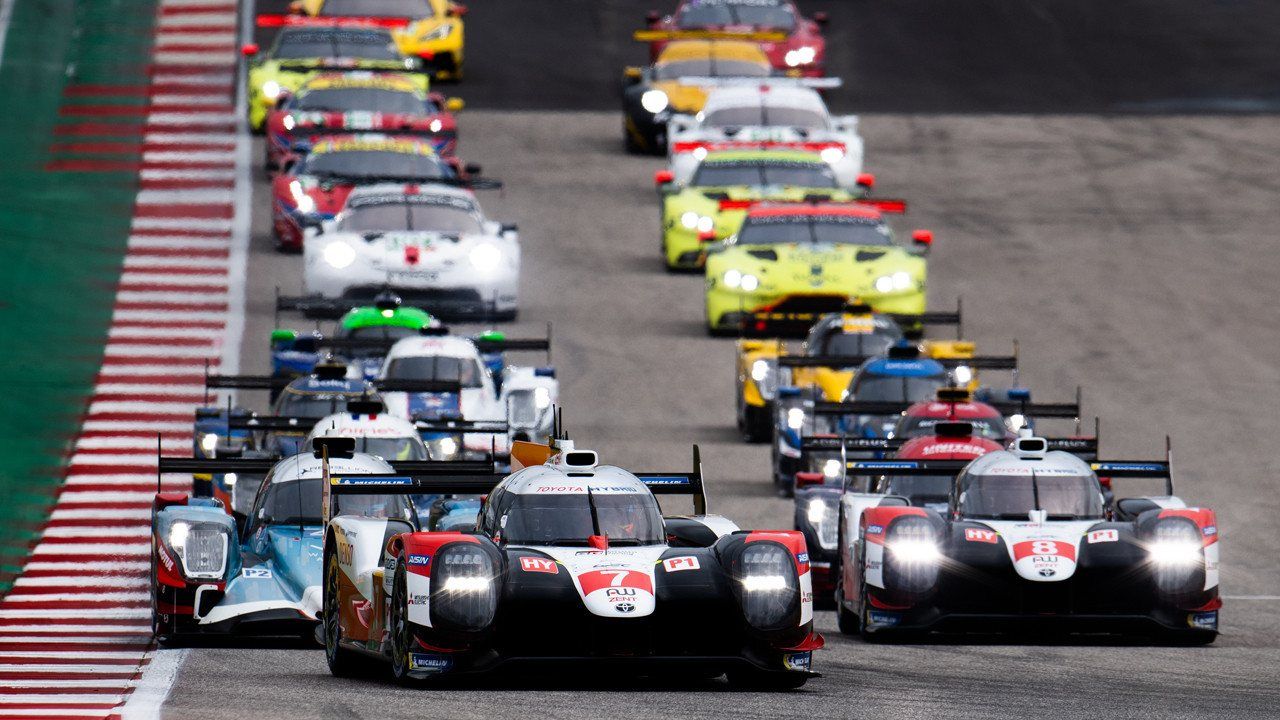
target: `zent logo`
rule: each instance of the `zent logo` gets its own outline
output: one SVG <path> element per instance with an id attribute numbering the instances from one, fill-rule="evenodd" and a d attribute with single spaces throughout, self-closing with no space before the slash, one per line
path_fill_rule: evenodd
<path id="1" fill-rule="evenodd" d="M 1089 532 L 1087 535 L 1087 540 L 1089 544 L 1108 542 L 1118 542 L 1118 531 L 1114 529 L 1105 529 Z"/>
<path id="2" fill-rule="evenodd" d="M 965 537 L 966 541 L 975 542 L 981 542 L 993 544 L 997 543 L 998 536 L 995 531 L 977 528 L 965 528 Z"/>
<path id="3" fill-rule="evenodd" d="M 693 556 L 683 556 L 679 557 L 669 558 L 663 561 L 664 568 L 669 573 L 684 570 L 699 570 L 700 566 L 698 558 Z"/>
<path id="4" fill-rule="evenodd" d="M 558 574 L 558 567 L 555 561 L 550 559 L 533 557 L 522 557 L 520 560 L 522 570 L 526 572 L 538 572 L 552 574 Z"/>

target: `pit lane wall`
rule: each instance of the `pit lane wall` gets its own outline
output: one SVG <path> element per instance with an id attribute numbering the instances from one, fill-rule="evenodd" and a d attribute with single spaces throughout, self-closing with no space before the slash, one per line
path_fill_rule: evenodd
<path id="1" fill-rule="evenodd" d="M 5 105 L 0 136 L 0 242 L 7 252 L 0 268 L 0 336 L 5 343 L 0 441 L 6 451 L 0 473 L 9 574 L 18 573 L 0 604 L 0 717 L 118 717 L 154 656 L 149 599 L 149 509 L 156 486 L 156 438 L 168 454 L 190 453 L 193 409 L 202 402 L 204 369 L 235 371 L 222 357 L 238 358 L 247 217 L 237 218 L 248 152 L 237 115 L 237 4 L 230 0 L 17 0 L 0 80 Z M 189 491 L 191 477 L 164 477 L 164 490 Z"/>

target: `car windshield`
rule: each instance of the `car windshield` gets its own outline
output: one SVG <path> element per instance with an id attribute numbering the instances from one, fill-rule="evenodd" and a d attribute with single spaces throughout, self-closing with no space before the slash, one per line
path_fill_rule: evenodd
<path id="1" fill-rule="evenodd" d="M 919 377 L 893 376 L 874 374 L 865 374 L 855 380 L 851 389 L 852 398 L 856 401 L 899 402 L 914 403 L 936 395 L 937 389 L 945 384 L 945 375 Z"/>
<path id="2" fill-rule="evenodd" d="M 885 354 L 898 338 L 891 335 L 876 333 L 853 333 L 835 332 L 826 336 L 818 349 L 818 354 L 838 357 L 849 356 L 871 357 Z"/>
<path id="3" fill-rule="evenodd" d="M 586 545 L 588 537 L 595 534 L 588 496 L 584 494 L 517 494 L 508 512 L 502 531 L 507 542 L 512 544 L 533 545 L 567 544 Z M 593 493 L 591 497 L 598 517 L 600 534 L 608 536 L 610 544 L 650 545 L 662 543 L 665 537 L 664 524 L 656 500 L 647 492 L 629 493 Z"/>
<path id="4" fill-rule="evenodd" d="M 722 128 L 752 126 L 772 126 L 804 128 L 814 130 L 825 129 L 827 125 L 825 113 L 810 109 L 791 107 L 772 107 L 765 105 L 751 105 L 749 106 L 720 108 L 707 113 L 704 122 L 711 127 Z"/>
<path id="5" fill-rule="evenodd" d="M 436 156 L 389 150 L 351 150 L 347 149 L 317 153 L 307 156 L 298 172 L 315 176 L 357 179 L 390 179 L 423 181 L 455 178 L 453 171 Z"/>
<path id="6" fill-rule="evenodd" d="M 1027 474 L 998 474 L 980 475 L 966 474 L 961 477 L 958 509 L 962 517 L 997 519 L 1025 519 L 1028 512 L 1037 508 L 1047 511 L 1049 519 L 1089 519 L 1102 517 L 1103 509 L 1099 482 L 1091 475 L 1070 475 L 1037 473 L 1028 469 Z"/>
<path id="7" fill-rule="evenodd" d="M 950 422 L 950 418 L 945 418 L 921 416 L 904 416 L 899 422 L 895 432 L 896 437 L 910 438 L 935 435 L 935 425 L 941 422 Z M 985 417 L 974 417 L 956 418 L 957 421 L 969 423 L 973 426 L 973 432 L 975 436 L 1000 442 L 1006 440 L 1007 432 L 1002 416 L 996 415 Z"/>
<path id="8" fill-rule="evenodd" d="M 748 186 L 764 186 L 775 185 L 825 189 L 838 187 L 834 173 L 826 163 L 753 161 L 749 162 L 724 162 L 704 163 L 697 169 L 692 185 L 703 187 Z"/>
<path id="9" fill-rule="evenodd" d="M 273 54 L 274 59 L 285 60 L 323 58 L 342 58 L 393 61 L 402 59 L 387 31 L 369 31 L 365 32 L 324 30 L 287 30 L 282 33 Z"/>
<path id="10" fill-rule="evenodd" d="M 776 215 L 748 216 L 738 235 L 736 243 L 747 245 L 800 244 L 842 244 L 866 246 L 887 246 L 892 244 L 892 236 L 888 226 L 877 220 L 856 216 Z"/>
<path id="11" fill-rule="evenodd" d="M 321 16 L 336 17 L 386 17 L 419 19 L 432 17 L 434 13 L 428 0 L 325 0 L 321 9 Z"/>
<path id="12" fill-rule="evenodd" d="M 953 478 L 946 476 L 900 476 L 889 478 L 885 488 L 887 494 L 906 497 L 912 506 L 923 506 L 927 504 L 946 504 L 949 500 Z"/>
<path id="13" fill-rule="evenodd" d="M 417 199 L 412 201 L 400 200 L 356 205 L 343 215 L 338 227 L 346 232 L 394 231 L 425 231 L 452 234 L 483 234 L 482 220 L 474 204 L 461 198 L 441 197 Z"/>
<path id="14" fill-rule="evenodd" d="M 677 26 L 681 29 L 692 29 L 728 26 L 749 26 L 790 31 L 795 27 L 796 19 L 789 4 L 781 0 L 690 0 L 681 9 L 676 19 Z"/>
<path id="15" fill-rule="evenodd" d="M 348 394 L 338 393 L 302 393 L 286 390 L 277 401 L 277 414 L 284 416 L 318 419 L 336 413 L 345 412 L 349 399 L 359 399 L 362 395 L 355 393 Z"/>
<path id="16" fill-rule="evenodd" d="M 386 373 L 387 379 L 457 381 L 465 388 L 481 387 L 481 370 L 476 360 L 472 358 L 462 358 L 446 356 L 412 356 L 397 358 L 390 361 Z"/>
<path id="17" fill-rule="evenodd" d="M 654 80 L 674 80 L 684 77 L 765 77 L 771 74 L 771 69 L 768 65 L 748 61 L 709 58 L 705 59 L 680 60 L 660 63 L 654 67 Z"/>
<path id="18" fill-rule="evenodd" d="M 429 460 L 425 446 L 419 438 L 413 437 L 385 438 L 359 437 L 356 440 L 356 451 L 377 456 L 389 461 L 404 460 Z"/>
<path id="19" fill-rule="evenodd" d="M 300 95 L 290 104 L 289 109 L 308 111 L 359 112 L 416 115 L 424 114 L 426 105 L 414 93 L 384 88 L 366 87 L 347 87 L 310 90 Z"/>

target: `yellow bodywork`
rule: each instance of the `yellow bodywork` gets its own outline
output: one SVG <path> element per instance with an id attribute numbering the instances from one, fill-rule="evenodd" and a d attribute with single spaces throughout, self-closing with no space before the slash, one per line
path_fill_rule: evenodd
<path id="1" fill-rule="evenodd" d="M 393 29 L 392 34 L 399 49 L 407 55 L 422 57 L 428 60 L 445 56 L 451 57 L 453 69 L 438 70 L 433 74 L 437 79 L 458 80 L 462 77 L 464 42 L 463 6 L 446 0 L 423 0 L 432 7 L 428 17 L 412 19 L 406 27 Z M 311 16 L 322 16 L 324 0 L 295 0 L 291 6 Z"/>
<path id="2" fill-rule="evenodd" d="M 663 50 L 655 63 L 655 70 L 666 65 L 679 62 L 708 60 L 746 62 L 760 66 L 767 72 L 771 66 L 765 53 L 755 43 L 733 40 L 712 41 L 706 40 L 683 40 L 669 43 Z M 678 79 L 653 81 L 652 87 L 666 92 L 672 110 L 677 113 L 694 114 L 702 110 L 711 87 L 681 84 Z"/>
<path id="3" fill-rule="evenodd" d="M 756 360 L 770 360 L 789 354 L 786 342 L 779 340 L 739 339 L 736 346 L 738 383 L 743 401 L 747 406 L 760 407 L 767 405 L 756 384 L 751 378 L 751 369 Z M 805 368 L 790 368 L 791 378 L 787 385 L 802 388 L 821 388 L 824 401 L 840 402 L 855 373 L 854 369 L 819 367 Z M 972 341 L 958 340 L 923 340 L 920 345 L 923 356 L 934 359 L 960 359 L 975 357 L 976 346 Z M 856 323 L 859 316 L 846 317 L 845 333 L 859 332 Z M 968 387 L 971 393 L 978 388 L 978 380 L 976 372 Z M 873 327 L 868 316 L 860 316 L 867 320 L 864 332 L 871 332 Z"/>

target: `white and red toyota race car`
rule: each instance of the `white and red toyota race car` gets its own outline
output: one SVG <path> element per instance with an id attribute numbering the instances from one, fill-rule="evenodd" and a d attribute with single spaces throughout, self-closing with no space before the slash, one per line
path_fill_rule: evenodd
<path id="1" fill-rule="evenodd" d="M 552 446 L 518 443 L 512 454 L 523 468 L 509 475 L 452 473 L 419 477 L 330 475 L 325 485 L 325 508 L 340 508 L 342 496 L 438 493 L 487 493 L 475 532 L 419 532 L 410 522 L 337 513 L 328 520 L 324 542 L 323 631 L 329 668 L 336 675 L 354 674 L 369 658 L 387 661 L 398 681 L 479 673 L 523 663 L 576 662 L 592 667 L 621 666 L 641 675 L 675 672 L 713 677 L 726 672 L 733 683 L 753 687 L 798 687 L 811 677 L 812 652 L 824 644 L 813 628 L 813 602 L 804 536 L 794 531 L 740 531 L 725 518 L 707 515 L 696 451 L 694 473 L 637 474 L 599 463 L 596 452 L 576 449 L 566 440 Z M 692 494 L 696 515 L 664 517 L 654 494 Z M 327 438 L 327 451 L 340 458 L 344 450 Z"/>
<path id="2" fill-rule="evenodd" d="M 1183 642 L 1212 642 L 1217 636 L 1220 607 L 1218 530 L 1213 510 L 1188 506 L 1173 494 L 1169 461 L 1087 462 L 1074 454 L 1049 449 L 1051 441 L 1025 434 L 1004 450 L 989 452 L 971 461 L 882 460 L 849 463 L 849 475 L 884 477 L 953 477 L 946 511 L 910 505 L 905 497 L 887 496 L 871 508 L 856 493 L 842 497 L 837 602 L 841 630 L 874 638 L 909 632 L 1024 629 L 1127 633 L 1171 637 Z M 1109 483 L 1118 478 L 1152 478 L 1165 480 L 1165 495 L 1109 500 Z"/>
<path id="3" fill-rule="evenodd" d="M 673 115 L 668 123 L 668 152 L 671 177 L 668 181 L 688 185 L 700 162 L 712 151 L 759 149 L 802 150 L 818 153 L 830 166 L 839 186 L 860 195 L 866 191 L 858 182 L 863 169 L 863 140 L 859 133 L 857 115 L 833 116 L 816 90 L 781 79 L 774 81 L 723 84 L 709 93 L 703 109 L 697 116 Z"/>

